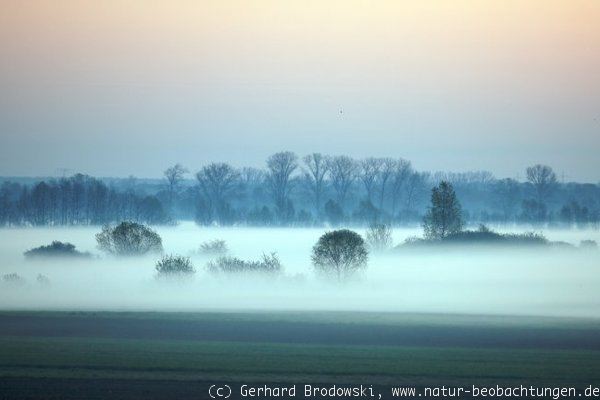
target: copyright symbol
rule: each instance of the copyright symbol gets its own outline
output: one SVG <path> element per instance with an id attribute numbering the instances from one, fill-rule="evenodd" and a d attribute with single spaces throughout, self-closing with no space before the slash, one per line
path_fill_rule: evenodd
<path id="1" fill-rule="evenodd" d="M 229 385 L 219 386 L 213 384 L 213 385 L 210 386 L 209 391 L 209 396 L 213 399 L 219 398 L 228 399 L 231 395 L 231 389 Z"/>

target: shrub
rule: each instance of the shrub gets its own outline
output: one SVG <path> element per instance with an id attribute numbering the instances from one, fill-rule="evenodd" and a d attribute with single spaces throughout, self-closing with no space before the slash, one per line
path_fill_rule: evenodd
<path id="1" fill-rule="evenodd" d="M 50 281 L 48 277 L 42 274 L 38 274 L 36 278 L 36 281 L 39 285 L 44 286 L 50 286 Z"/>
<path id="2" fill-rule="evenodd" d="M 225 241 L 216 239 L 214 240 L 205 242 L 201 244 L 199 252 L 202 254 L 210 256 L 223 256 L 228 253 L 228 249 Z"/>
<path id="3" fill-rule="evenodd" d="M 382 252 L 388 250 L 392 245 L 392 231 L 390 226 L 383 224 L 371 224 L 366 234 L 366 240 L 370 247 L 373 251 Z"/>
<path id="4" fill-rule="evenodd" d="M 555 248 L 564 249 L 573 249 L 577 248 L 573 245 L 567 242 L 561 241 L 553 241 L 548 244 Z"/>
<path id="5" fill-rule="evenodd" d="M 255 261 L 247 261 L 234 257 L 229 257 L 223 256 L 214 261 L 208 262 L 207 267 L 208 271 L 214 273 L 226 273 L 230 274 L 245 273 L 274 274 L 280 273 L 282 270 L 282 265 L 275 252 L 269 255 L 263 254 L 261 260 Z"/>
<path id="6" fill-rule="evenodd" d="M 189 257 L 180 256 L 176 255 L 167 255 L 157 262 L 155 268 L 157 272 L 159 277 L 177 277 L 190 276 L 194 274 L 195 270 L 189 258 Z"/>
<path id="7" fill-rule="evenodd" d="M 27 258 L 43 258 L 47 257 L 82 258 L 90 258 L 91 254 L 87 252 L 81 252 L 77 250 L 74 245 L 70 243 L 57 241 L 53 241 L 50 245 L 41 246 L 24 252 L 24 256 Z"/>
<path id="8" fill-rule="evenodd" d="M 108 253 L 121 256 L 134 256 L 152 253 L 162 252 L 162 241 L 159 235 L 151 229 L 139 223 L 125 221 L 114 227 L 108 226 L 104 226 L 101 232 L 96 235 L 97 244 L 99 249 Z"/>
<path id="9" fill-rule="evenodd" d="M 19 275 L 15 273 L 9 273 L 11 274 L 6 274 L 2 276 L 2 282 L 8 285 L 15 286 L 23 286 L 26 284 L 26 280 L 22 277 Z"/>
<path id="10" fill-rule="evenodd" d="M 338 281 L 344 280 L 357 271 L 366 267 L 368 259 L 368 252 L 363 238 L 355 232 L 345 229 L 328 232 L 321 236 L 313 248 L 312 257 L 312 261 L 314 266 L 318 272 L 336 277 Z"/>
<path id="11" fill-rule="evenodd" d="M 546 237 L 541 233 L 529 232 L 520 234 L 506 234 L 502 235 L 505 239 L 507 243 L 511 244 L 530 245 L 547 245 L 550 243 Z"/>
<path id="12" fill-rule="evenodd" d="M 553 245 L 557 247 L 570 247 L 567 243 L 551 242 L 541 234 L 530 232 L 519 234 L 501 234 L 491 230 L 484 225 L 480 225 L 479 229 L 475 231 L 467 230 L 449 234 L 445 237 L 440 239 L 423 239 L 414 237 L 406 239 L 403 246 L 428 245 L 435 245 L 444 244 L 451 245 L 455 244 L 466 245 L 474 245 L 478 244 L 493 245 L 507 245 L 514 246 L 519 245 L 528 246 Z"/>
<path id="13" fill-rule="evenodd" d="M 598 245 L 596 241 L 592 240 L 582 240 L 580 243 L 579 247 L 583 249 L 597 249 L 598 247 Z"/>
<path id="14" fill-rule="evenodd" d="M 480 225 L 478 230 L 474 231 L 468 230 L 458 232 L 450 234 L 443 239 L 443 241 L 448 242 L 474 243 L 485 243 L 501 241 L 505 240 L 504 235 L 498 233 L 491 230 L 485 225 Z"/>
<path id="15" fill-rule="evenodd" d="M 423 238 L 415 236 L 410 236 L 405 239 L 404 244 L 396 246 L 396 248 L 398 248 L 402 246 L 414 246 L 425 245 L 429 243 L 429 241 Z"/>

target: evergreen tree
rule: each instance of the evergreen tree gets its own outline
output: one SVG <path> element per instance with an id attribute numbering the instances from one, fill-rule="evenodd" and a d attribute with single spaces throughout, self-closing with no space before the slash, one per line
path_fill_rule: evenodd
<path id="1" fill-rule="evenodd" d="M 453 188 L 448 182 L 443 181 L 437 187 L 432 188 L 431 204 L 424 218 L 423 222 L 424 234 L 427 239 L 442 239 L 451 234 L 457 233 L 462 230 L 463 224 L 461 207 Z"/>

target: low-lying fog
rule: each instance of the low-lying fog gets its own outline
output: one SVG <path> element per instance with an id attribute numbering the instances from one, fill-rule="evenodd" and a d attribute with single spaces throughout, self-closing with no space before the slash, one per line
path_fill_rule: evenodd
<path id="1" fill-rule="evenodd" d="M 162 238 L 165 252 L 191 256 L 197 272 L 189 282 L 171 284 L 156 280 L 154 266 L 159 256 L 139 258 L 117 258 L 102 254 L 96 249 L 95 236 L 99 227 L 0 229 L 0 275 L 16 273 L 28 280 L 23 287 L 0 283 L 0 309 L 50 310 L 62 309 L 101 310 L 269 310 L 351 310 L 573 316 L 600 316 L 600 250 L 518 249 L 499 248 L 495 249 L 460 248 L 414 251 L 394 251 L 385 255 L 370 255 L 368 269 L 355 280 L 342 285 L 323 281 L 314 274 L 310 260 L 311 247 L 326 229 L 211 228 L 199 227 L 192 223 L 182 223 L 177 227 L 156 228 Z M 194 254 L 201 243 L 214 239 L 225 239 L 231 255 L 244 259 L 258 259 L 262 253 L 277 252 L 284 266 L 284 275 L 274 278 L 263 279 L 212 275 L 204 269 L 208 258 Z M 53 240 L 72 242 L 80 250 L 93 252 L 98 258 L 89 260 L 31 261 L 24 258 L 23 251 L 49 243 Z M 577 244 L 584 239 L 600 240 L 600 231 L 543 230 L 547 238 Z M 394 245 L 408 237 L 421 234 L 421 229 L 394 229 Z M 40 285 L 36 280 L 38 273 L 48 277 L 51 285 Z M 515 227 L 514 232 L 529 230 Z"/>

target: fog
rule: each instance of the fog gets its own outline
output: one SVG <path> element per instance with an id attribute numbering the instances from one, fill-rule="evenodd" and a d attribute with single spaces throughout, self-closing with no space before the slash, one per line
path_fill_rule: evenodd
<path id="1" fill-rule="evenodd" d="M 72 228 L 20 228 L 0 230 L 0 275 L 16 273 L 27 280 L 23 287 L 0 282 L 0 308 L 4 310 L 107 310 L 150 311 L 255 310 L 333 310 L 487 314 L 596 317 L 600 314 L 600 250 L 548 249 L 457 247 L 434 250 L 396 250 L 382 255 L 370 254 L 368 268 L 352 281 L 342 284 L 322 280 L 314 273 L 310 260 L 311 248 L 326 228 L 208 228 L 185 222 L 177 226 L 155 228 L 163 240 L 165 252 L 190 256 L 197 271 L 192 279 L 179 283 L 156 280 L 154 267 L 159 255 L 137 258 L 118 258 L 102 254 L 97 250 L 94 235 L 99 231 L 98 227 Z M 247 260 L 259 258 L 262 253 L 277 252 L 285 271 L 278 277 L 214 276 L 204 269 L 209 258 L 196 253 L 200 243 L 214 239 L 225 239 L 231 255 Z M 22 254 L 25 250 L 49 243 L 53 240 L 72 242 L 79 250 L 92 252 L 96 257 L 89 260 L 26 260 Z M 591 230 L 543 230 L 547 238 L 576 244 L 585 239 L 600 241 L 600 232 Z M 422 234 L 420 228 L 403 229 L 394 230 L 394 245 L 408 237 Z M 41 285 L 35 280 L 39 273 L 48 277 L 51 285 Z M 511 232 L 524 232 L 527 228 L 510 228 Z"/>

